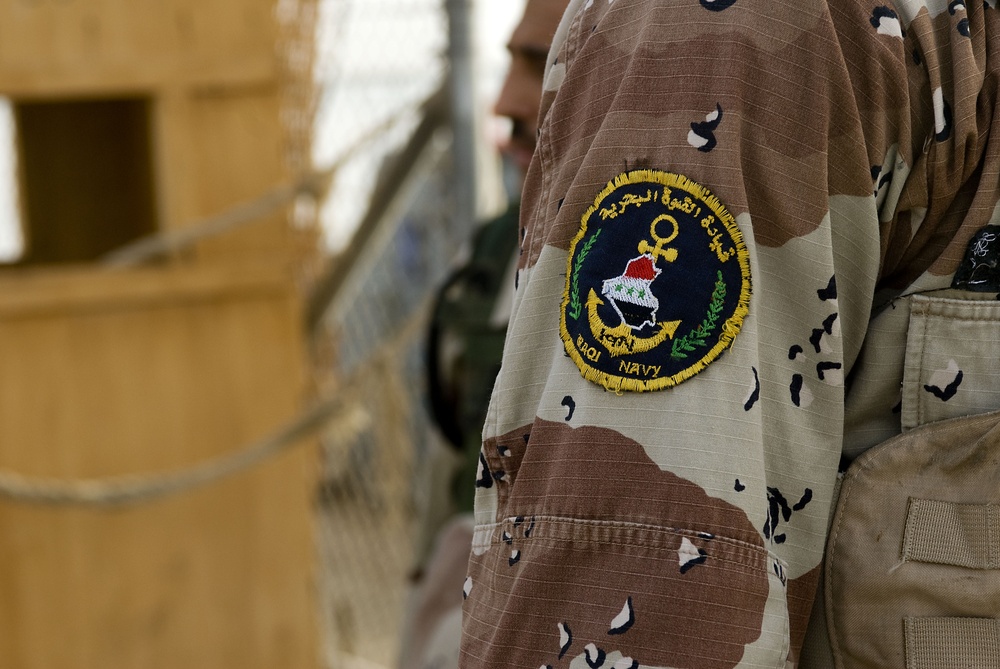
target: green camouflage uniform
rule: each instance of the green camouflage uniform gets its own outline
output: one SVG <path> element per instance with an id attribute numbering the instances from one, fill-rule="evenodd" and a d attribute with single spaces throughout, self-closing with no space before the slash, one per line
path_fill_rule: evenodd
<path id="1" fill-rule="evenodd" d="M 558 31 L 547 75 L 538 149 L 528 174 L 521 215 L 521 254 L 512 319 L 486 424 L 477 485 L 475 538 L 465 593 L 462 666 L 470 668 L 789 667 L 822 661 L 823 628 L 801 653 L 816 594 L 839 467 L 882 440 L 926 422 L 1000 407 L 996 282 L 951 284 L 975 234 L 1000 220 L 1000 135 L 996 134 L 1000 21 L 993 1 L 901 0 L 804 0 L 766 3 L 749 0 L 573 0 Z M 983 257 L 991 251 L 989 238 L 977 238 Z"/>
<path id="2" fill-rule="evenodd" d="M 509 204 L 505 212 L 480 226 L 471 242 L 471 257 L 450 275 L 439 291 L 432 315 L 428 339 L 428 382 L 432 413 L 437 425 L 449 444 L 459 452 L 463 463 L 454 483 L 452 501 L 456 511 L 469 514 L 473 508 L 473 488 L 467 484 L 476 470 L 481 442 L 481 431 L 493 386 L 501 364 L 503 345 L 509 316 L 502 305 L 507 273 L 516 253 L 519 203 Z"/>

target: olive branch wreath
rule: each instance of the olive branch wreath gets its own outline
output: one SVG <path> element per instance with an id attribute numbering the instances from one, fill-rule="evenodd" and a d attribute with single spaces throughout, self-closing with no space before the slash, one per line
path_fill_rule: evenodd
<path id="1" fill-rule="evenodd" d="M 582 306 L 579 296 L 579 274 L 582 268 L 583 263 L 603 229 L 599 229 L 588 239 L 579 252 L 574 260 L 574 267 L 571 279 L 569 314 L 574 320 L 578 320 L 582 312 Z"/>
<path id="2" fill-rule="evenodd" d="M 712 296 L 712 300 L 705 318 L 701 324 L 682 338 L 674 340 L 671 352 L 671 359 L 684 359 L 688 357 L 687 352 L 695 351 L 696 347 L 705 345 L 708 337 L 716 327 L 722 312 L 726 295 L 726 287 L 721 269 L 717 273 L 717 281 Z"/>

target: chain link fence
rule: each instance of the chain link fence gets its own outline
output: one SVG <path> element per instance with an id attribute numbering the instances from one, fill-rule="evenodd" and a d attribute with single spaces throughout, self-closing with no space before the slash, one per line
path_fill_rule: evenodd
<path id="1" fill-rule="evenodd" d="M 434 533 L 448 512 L 443 482 L 457 463 L 428 422 L 424 381 L 424 334 L 432 295 L 476 223 L 457 215 L 454 140 L 445 90 L 449 79 L 448 15 L 445 0 L 316 0 L 314 165 L 318 168 L 350 156 L 336 172 L 317 213 L 336 280 L 327 289 L 320 313 L 315 314 L 314 347 L 318 385 L 323 393 L 348 394 L 360 409 L 361 418 L 347 429 L 338 425 L 323 437 L 323 477 L 317 510 L 320 567 L 319 582 L 326 665 L 332 668 L 394 667 L 399 653 L 411 574 L 431 545 Z M 480 211 L 496 210 L 503 202 L 498 169 L 483 127 L 478 128 Z M 503 59 L 481 50 L 474 55 L 481 70 L 475 104 L 481 124 L 502 75 Z M 508 27 L 493 25 L 495 43 L 503 44 Z M 469 5 L 480 20 L 487 2 Z M 359 148 L 356 138 L 374 135 Z"/>

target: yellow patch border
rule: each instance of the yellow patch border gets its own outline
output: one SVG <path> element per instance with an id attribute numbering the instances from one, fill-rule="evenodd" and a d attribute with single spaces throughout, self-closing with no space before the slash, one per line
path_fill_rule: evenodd
<path id="1" fill-rule="evenodd" d="M 616 393 L 629 392 L 651 392 L 676 386 L 698 374 L 733 344 L 749 311 L 749 303 L 752 292 L 749 253 L 736 220 L 716 196 L 707 188 L 680 174 L 665 171 L 644 169 L 623 173 L 612 179 L 596 197 L 593 204 L 582 216 L 580 229 L 570 244 L 567 260 L 566 284 L 560 309 L 560 335 L 568 354 L 586 379 Z M 724 225 L 735 246 L 742 277 L 740 296 L 734 313 L 723 323 L 721 339 L 701 359 L 674 375 L 647 381 L 617 376 L 592 367 L 578 351 L 567 328 L 566 313 L 571 297 L 571 285 L 576 247 L 586 237 L 589 219 L 597 212 L 602 201 L 621 186 L 649 182 L 681 190 L 704 202 Z"/>

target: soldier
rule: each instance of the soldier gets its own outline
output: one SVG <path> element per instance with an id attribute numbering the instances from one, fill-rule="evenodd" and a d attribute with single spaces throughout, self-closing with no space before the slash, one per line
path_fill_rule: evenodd
<path id="1" fill-rule="evenodd" d="M 1000 223 L 1000 141 L 997 99 L 1000 76 L 1000 21 L 993 0 L 805 0 L 762 4 L 745 0 L 572 0 L 557 33 L 545 79 L 538 148 L 528 171 L 522 207 L 517 288 L 503 358 L 486 421 L 477 486 L 473 554 L 465 589 L 462 667 L 481 669 L 508 667 L 752 667 L 839 666 L 904 666 L 902 654 L 953 649 L 952 666 L 979 666 L 1000 656 L 994 597 L 973 589 L 961 616 L 980 609 L 983 635 L 964 622 L 938 624 L 932 606 L 888 620 L 885 645 L 863 638 L 862 650 L 827 633 L 817 592 L 840 468 L 880 442 L 925 423 L 999 408 L 1000 349 L 996 225 Z M 939 552 L 938 564 L 991 564 L 978 549 L 958 549 L 989 535 L 989 521 L 964 522 L 965 507 L 947 507 L 952 542 L 913 554 Z M 914 570 L 902 562 L 867 579 L 873 585 Z M 828 604 L 830 631 L 841 629 L 840 606 Z M 966 459 L 994 475 L 998 457 Z M 882 541 L 872 531 L 859 544 Z M 802 655 L 809 618 L 815 623 Z"/>
<path id="2" fill-rule="evenodd" d="M 462 595 L 471 538 L 472 480 L 479 468 L 481 432 L 492 387 L 500 365 L 517 260 L 519 201 L 514 201 L 504 214 L 480 226 L 473 240 L 470 259 L 454 272 L 441 288 L 432 318 L 428 346 L 429 390 L 434 417 L 442 433 L 464 461 L 452 483 L 452 505 L 458 512 L 439 533 L 434 554 L 429 558 L 407 627 L 407 640 L 400 667 L 442 669 L 457 666 Z M 511 133 L 502 150 L 522 179 L 534 152 L 544 69 L 552 37 L 569 0 L 528 0 L 521 18 L 509 40 L 510 66 L 494 109 L 495 113 L 510 120 Z"/>

